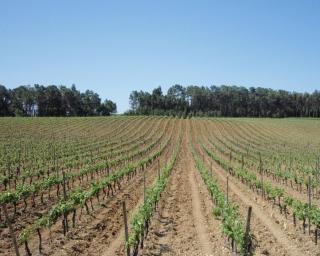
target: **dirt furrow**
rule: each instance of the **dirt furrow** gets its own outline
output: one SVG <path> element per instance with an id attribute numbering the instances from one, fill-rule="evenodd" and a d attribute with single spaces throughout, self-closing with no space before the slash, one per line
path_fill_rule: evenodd
<path id="1" fill-rule="evenodd" d="M 241 187 L 244 185 L 238 184 L 234 177 L 229 177 L 229 188 L 232 193 L 236 195 L 236 200 L 238 201 L 240 200 L 244 205 L 253 207 L 253 212 L 254 218 L 257 218 L 259 223 L 258 225 L 262 224 L 285 250 L 285 253 L 281 255 L 301 255 L 306 252 L 296 245 L 296 244 L 291 238 L 286 235 L 278 224 L 266 213 L 266 208 L 257 203 L 256 196 L 251 193 L 250 194 Z M 213 162 L 212 164 L 216 177 L 221 180 L 226 184 L 226 173 L 217 163 Z M 255 233 L 257 236 L 266 234 L 266 230 L 261 231 L 256 229 Z M 265 251 L 272 251 L 272 248 L 265 248 L 266 250 L 262 248 L 262 252 Z M 275 255 L 279 255 L 279 250 L 282 251 L 280 247 Z M 260 238 L 260 241 L 267 245 L 266 241 L 262 241 Z M 269 239 L 265 236 L 262 237 Z M 306 255 L 312 255 L 311 253 Z"/>
<path id="2" fill-rule="evenodd" d="M 184 140 L 176 168 L 174 169 L 167 188 L 163 194 L 158 211 L 154 216 L 150 229 L 150 233 L 145 244 L 145 247 L 141 255 L 229 255 L 230 253 L 223 240 L 218 221 L 213 218 L 212 213 L 212 203 L 209 195 L 195 167 L 187 135 L 186 134 Z"/>

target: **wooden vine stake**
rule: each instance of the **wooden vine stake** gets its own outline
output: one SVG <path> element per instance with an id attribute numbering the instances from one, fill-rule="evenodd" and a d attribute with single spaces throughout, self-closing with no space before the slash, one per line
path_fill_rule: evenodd
<path id="1" fill-rule="evenodd" d="M 320 156 L 318 156 L 318 160 L 317 173 L 319 176 L 320 172 L 319 174 L 320 170 Z"/>
<path id="2" fill-rule="evenodd" d="M 227 176 L 227 189 L 226 193 L 227 199 L 227 205 L 229 201 L 229 176 Z"/>
<path id="3" fill-rule="evenodd" d="M 237 255 L 237 250 L 236 243 L 234 239 L 233 238 L 231 243 L 232 247 L 232 255 L 235 256 Z"/>
<path id="4" fill-rule="evenodd" d="M 259 171 L 261 174 L 262 170 L 262 161 L 261 152 L 259 152 Z"/>
<path id="5" fill-rule="evenodd" d="M 158 158 L 158 179 L 160 179 L 160 162 Z"/>
<path id="6" fill-rule="evenodd" d="M 130 256 L 130 248 L 126 246 L 126 242 L 127 242 L 129 238 L 128 231 L 128 227 L 127 214 L 125 201 L 122 202 L 123 214 L 124 221 L 125 233 L 125 247 L 126 255 L 129 256 Z"/>
<path id="7" fill-rule="evenodd" d="M 319 159 L 320 158 L 316 157 L 315 162 L 315 173 L 314 177 L 317 182 L 319 179 L 319 172 L 318 163 Z M 315 194 L 317 195 L 317 191 Z M 316 188 L 317 190 L 317 187 Z"/>
<path id="8" fill-rule="evenodd" d="M 250 224 L 252 212 L 252 206 L 249 206 L 248 211 L 246 226 L 245 235 L 245 255 L 250 255 L 251 248 L 250 233 Z"/>
<path id="9" fill-rule="evenodd" d="M 308 201 L 309 205 L 308 205 L 309 207 L 309 212 L 311 209 L 311 177 L 309 174 L 308 187 L 308 191 L 309 203 Z M 308 231 L 309 235 L 311 234 L 310 225 L 310 217 L 308 217 Z"/>
<path id="10" fill-rule="evenodd" d="M 314 242 L 317 244 L 318 244 L 318 231 L 319 233 L 318 225 L 316 225 L 316 228 L 314 232 L 315 240 Z M 319 181 L 320 164 L 320 156 L 318 156 L 317 167 L 317 180 Z M 317 190 L 316 193 L 317 195 Z"/>
<path id="11" fill-rule="evenodd" d="M 65 173 L 63 170 L 63 191 L 64 201 L 68 200 L 67 199 L 66 187 L 65 178 Z M 67 214 L 68 213 L 64 212 L 64 235 L 65 235 L 67 231 L 68 233 L 68 223 Z"/>
<path id="12" fill-rule="evenodd" d="M 242 153 L 241 166 L 242 171 L 244 167 L 244 157 Z"/>
<path id="13" fill-rule="evenodd" d="M 144 192 L 144 204 L 146 200 L 146 173 L 145 169 L 147 168 L 144 168 L 143 178 Z"/>
<path id="14" fill-rule="evenodd" d="M 4 205 L 2 206 L 5 218 L 5 220 L 9 228 L 10 235 L 14 246 L 16 256 L 20 256 L 20 255 L 16 239 L 13 228 L 10 221 L 7 211 L 6 204 L 2 204 Z"/>
<path id="15" fill-rule="evenodd" d="M 262 198 L 264 198 L 264 187 L 263 176 L 263 172 L 262 161 L 261 154 L 259 151 L 259 161 L 260 159 L 259 169 L 261 177 L 261 186 Z"/>
<path id="16" fill-rule="evenodd" d="M 39 250 L 40 255 L 42 251 L 42 238 L 41 233 L 39 228 L 37 228 L 37 232 L 39 240 L 39 246 L 38 248 Z"/>
<path id="17" fill-rule="evenodd" d="M 53 147 L 53 159 L 54 163 L 53 164 L 54 168 L 54 172 L 58 171 L 57 170 L 56 165 L 56 153 L 55 144 Z M 58 174 L 57 172 L 56 174 Z"/>

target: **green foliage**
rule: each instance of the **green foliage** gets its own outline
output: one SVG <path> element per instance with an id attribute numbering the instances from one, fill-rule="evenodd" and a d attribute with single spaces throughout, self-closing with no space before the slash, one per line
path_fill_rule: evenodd
<path id="1" fill-rule="evenodd" d="M 148 189 L 146 195 L 144 203 L 140 206 L 137 213 L 133 217 L 132 225 L 132 229 L 128 239 L 126 242 L 126 247 L 133 247 L 139 243 L 139 238 L 144 232 L 147 223 L 150 219 L 153 213 L 154 209 L 154 205 L 159 201 L 161 192 L 165 189 L 169 176 L 172 170 L 175 163 L 180 150 L 181 142 L 181 135 L 180 135 L 178 144 L 171 159 L 167 165 L 162 169 L 160 177 L 152 188 Z"/>
<path id="2" fill-rule="evenodd" d="M 83 207 L 88 200 L 100 193 L 103 189 L 113 184 L 128 175 L 134 172 L 146 164 L 151 162 L 160 156 L 167 146 L 171 139 L 171 136 L 163 142 L 159 148 L 150 154 L 150 155 L 143 158 L 134 163 L 129 163 L 118 170 L 111 173 L 101 178 L 97 181 L 91 183 L 91 186 L 87 190 L 80 187 L 69 193 L 67 200 L 62 199 L 55 205 L 51 208 L 47 215 L 42 217 L 26 228 L 21 233 L 21 237 L 24 239 L 28 239 L 29 235 L 37 229 L 49 227 L 56 223 L 60 217 L 73 211 L 78 205 Z M 116 166 L 120 163 L 119 159 L 116 159 L 107 163 L 100 163 L 91 166 L 89 165 L 79 171 L 79 175 L 89 174 L 92 172 L 96 172 L 107 168 L 114 165 Z M 121 157 L 122 160 L 127 160 L 147 152 L 159 143 L 166 130 L 164 130 L 162 135 L 152 142 L 141 149 L 137 149 L 129 154 Z M 36 187 L 33 185 L 31 186 L 22 186 L 19 191 L 15 191 L 15 193 L 0 193 L 0 198 L 5 197 L 6 202 L 11 202 L 15 196 L 21 194 L 22 188 L 28 191 L 32 189 L 29 187 Z M 51 176 L 43 183 L 49 186 L 55 184 L 62 184 L 63 180 L 62 176 Z M 66 178 L 74 177 L 75 174 L 67 173 Z M 172 162 L 168 165 L 172 168 Z"/>
<path id="3" fill-rule="evenodd" d="M 58 87 L 54 85 L 44 86 L 35 84 L 34 86 L 20 86 L 12 90 L 7 90 L 4 86 L 0 85 L 0 116 L 91 116 L 102 115 L 106 116 L 116 112 L 116 104 L 110 100 L 106 100 L 103 104 L 98 94 L 90 90 L 88 90 L 83 93 L 79 92 L 73 84 L 71 88 L 64 86 Z"/>
<path id="4" fill-rule="evenodd" d="M 275 90 L 257 87 L 256 89 L 252 87 L 248 89 L 244 87 L 234 86 L 225 86 L 227 85 L 206 87 L 192 86 L 184 87 L 180 85 L 175 85 L 169 88 L 166 96 L 162 92 L 161 87 L 154 89 L 152 93 L 141 91 L 133 91 L 129 97 L 131 109 L 127 114 L 154 115 L 166 115 L 181 116 L 185 117 L 189 115 L 195 116 L 234 117 L 248 116 L 249 117 L 302 117 L 320 117 L 320 94 L 317 90 L 313 94 L 291 92 L 280 90 Z"/>
<path id="5" fill-rule="evenodd" d="M 225 235 L 235 241 L 242 254 L 246 253 L 245 251 L 244 223 L 238 211 L 238 206 L 231 202 L 226 202 L 226 197 L 223 192 L 221 192 L 215 179 L 211 175 L 204 163 L 197 154 L 192 146 L 192 152 L 197 168 L 200 173 L 202 178 L 208 189 L 215 203 L 215 207 L 213 211 L 214 216 L 221 218 L 222 222 L 222 230 Z"/>
<path id="6" fill-rule="evenodd" d="M 320 223 L 319 217 L 320 215 L 320 209 L 315 205 L 311 205 L 310 209 L 308 203 L 304 203 L 296 199 L 285 193 L 283 188 L 277 187 L 268 182 L 264 181 L 263 187 L 265 195 L 270 199 L 283 198 L 283 205 L 291 207 L 293 212 L 297 216 L 299 220 L 305 220 L 310 217 L 311 222 L 317 225 Z M 223 159 L 203 145 L 202 146 L 203 148 L 208 155 L 216 162 L 220 165 L 226 170 L 232 169 L 236 176 L 242 179 L 246 183 L 257 188 L 262 188 L 261 180 L 256 174 L 249 169 L 243 169 L 230 163 L 230 162 Z"/>

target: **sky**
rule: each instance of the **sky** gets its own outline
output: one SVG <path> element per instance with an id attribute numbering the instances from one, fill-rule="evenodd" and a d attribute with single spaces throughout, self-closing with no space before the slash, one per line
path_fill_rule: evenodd
<path id="1" fill-rule="evenodd" d="M 311 92 L 320 88 L 320 1 L 271 0 L 177 1 L 173 0 L 149 1 L 119 1 L 44 0 L 34 1 L 0 0 L 0 83 L 8 88 L 14 88 L 20 85 L 51 84 L 70 86 L 74 83 L 81 92 L 90 89 L 98 93 L 103 100 L 107 98 L 116 102 L 120 113 L 129 109 L 129 96 L 132 90 L 151 90 L 160 85 L 164 92 L 174 84 L 207 86 L 222 85 L 256 86 L 302 92 Z"/>

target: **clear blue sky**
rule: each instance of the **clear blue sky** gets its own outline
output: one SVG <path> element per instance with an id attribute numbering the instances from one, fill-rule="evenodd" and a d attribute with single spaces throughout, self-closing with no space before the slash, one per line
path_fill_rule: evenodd
<path id="1" fill-rule="evenodd" d="M 320 1 L 286 1 L 282 0 L 270 1 L 173 1 L 56 1 L 43 0 L 35 1 L 0 0 L 0 83 L 10 88 L 23 84 L 62 84 L 70 86 L 73 82 L 82 91 L 89 89 L 96 91 L 103 98 L 109 98 L 118 103 L 118 110 L 121 112 L 129 108 L 128 97 L 132 90 L 150 90 L 160 84 L 165 92 L 168 87 L 176 83 L 187 85 L 193 84 L 205 86 L 227 84 L 231 85 L 258 86 L 299 91 L 312 91 L 320 88 Z"/>

